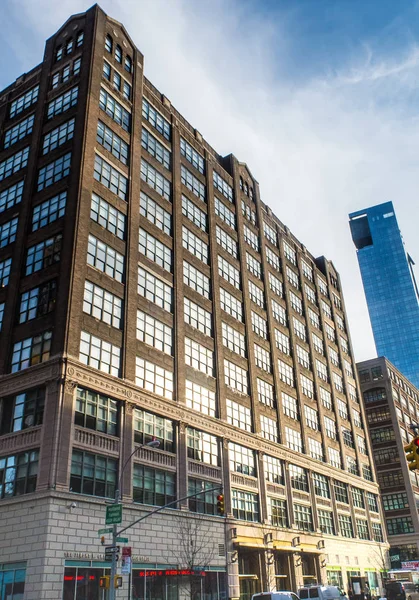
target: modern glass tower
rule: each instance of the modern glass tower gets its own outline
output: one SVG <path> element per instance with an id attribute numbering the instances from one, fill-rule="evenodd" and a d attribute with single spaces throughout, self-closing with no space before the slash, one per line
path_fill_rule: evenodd
<path id="1" fill-rule="evenodd" d="M 357 249 L 357 254 L 370 316 L 378 356 L 386 356 L 415 386 L 419 386 L 419 294 L 413 271 L 413 261 L 405 249 L 392 202 L 388 202 L 349 214 L 352 238 Z"/>

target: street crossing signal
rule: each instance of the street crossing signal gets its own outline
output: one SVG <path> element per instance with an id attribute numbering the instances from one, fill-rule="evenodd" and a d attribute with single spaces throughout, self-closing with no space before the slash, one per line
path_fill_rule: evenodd
<path id="1" fill-rule="evenodd" d="M 104 545 L 105 543 L 105 536 L 101 536 L 101 544 Z"/>
<path id="2" fill-rule="evenodd" d="M 122 576 L 118 575 L 117 574 L 114 578 L 114 588 L 117 588 L 115 589 L 122 587 L 123 581 L 123 580 Z"/>
<path id="3" fill-rule="evenodd" d="M 224 515 L 225 511 L 224 500 L 224 496 L 223 494 L 219 494 L 217 497 L 217 513 L 220 515 Z"/>
<path id="4" fill-rule="evenodd" d="M 99 587 L 105 589 L 109 589 L 110 587 L 110 576 L 101 576 L 99 579 Z"/>
<path id="5" fill-rule="evenodd" d="M 408 463 L 408 467 L 411 471 L 419 469 L 419 436 L 416 436 L 409 444 L 404 446 L 404 449 Z"/>

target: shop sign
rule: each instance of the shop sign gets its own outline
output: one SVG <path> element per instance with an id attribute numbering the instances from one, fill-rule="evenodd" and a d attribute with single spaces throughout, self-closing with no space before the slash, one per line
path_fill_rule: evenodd
<path id="1" fill-rule="evenodd" d="M 419 570 L 419 561 L 410 561 L 406 562 L 401 562 L 402 569 L 417 570 Z"/>
<path id="2" fill-rule="evenodd" d="M 167 576 L 205 576 L 205 571 L 185 569 L 180 569 L 158 570 L 150 570 L 140 570 L 136 575 L 140 577 Z"/>
<path id="3" fill-rule="evenodd" d="M 100 561 L 105 561 L 105 557 L 103 553 L 78 552 L 64 552 L 64 558 L 67 559 L 85 560 Z M 156 562 L 151 560 L 150 556 L 136 555 L 132 555 L 132 561 L 138 563 L 143 563 Z"/>

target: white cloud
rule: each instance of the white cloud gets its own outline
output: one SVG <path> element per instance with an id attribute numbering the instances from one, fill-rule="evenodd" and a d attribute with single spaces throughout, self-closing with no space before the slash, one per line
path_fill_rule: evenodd
<path id="1" fill-rule="evenodd" d="M 419 259 L 419 250 L 415 225 L 419 213 L 415 196 L 418 181 L 417 150 L 419 143 L 419 123 L 412 109 L 412 100 L 417 100 L 419 69 L 419 50 L 414 46 L 402 55 L 389 58 L 375 54 L 367 45 L 360 47 L 357 62 L 333 74 L 326 71 L 308 81 L 281 75 L 292 43 L 292 32 L 287 31 L 287 19 L 270 22 L 252 14 L 252 4 L 236 0 L 219 0 L 196 2 L 189 0 L 107 0 L 101 4 L 108 14 L 124 23 L 134 41 L 144 54 L 146 75 L 220 154 L 233 153 L 248 165 L 260 184 L 262 198 L 315 256 L 325 254 L 341 273 L 357 360 L 363 360 L 375 354 L 354 248 L 350 238 L 346 214 L 373 204 L 393 200 L 410 254 Z M 27 20 L 39 43 L 54 32 L 70 14 L 84 10 L 84 2 L 63 0 L 58 4 L 50 0 L 20 0 L 13 9 Z"/>

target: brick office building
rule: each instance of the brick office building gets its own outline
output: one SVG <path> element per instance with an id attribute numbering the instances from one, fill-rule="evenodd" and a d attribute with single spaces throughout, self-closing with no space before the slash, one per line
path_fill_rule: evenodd
<path id="1" fill-rule="evenodd" d="M 113 497 L 120 467 L 127 463 L 122 475 L 124 525 L 170 500 L 222 483 L 228 518 L 216 517 L 216 492 L 150 518 L 127 532 L 133 551 L 133 597 L 181 597 L 189 583 L 175 571 L 186 567 L 180 554 L 181 522 L 196 523 L 197 539 L 208 541 L 199 558 L 196 596 L 246 598 L 257 589 L 292 589 L 314 580 L 337 582 L 347 588 L 351 575 L 367 575 L 372 587 L 378 585 L 387 547 L 380 523 L 381 511 L 359 393 L 338 273 L 326 258 L 315 259 L 260 199 L 259 186 L 246 165 L 232 155 L 221 157 L 143 75 L 143 58 L 122 26 L 95 7 L 71 18 L 47 41 L 43 62 L 0 94 L 0 304 L 2 319 L 0 346 L 0 579 L 10 597 L 38 598 L 99 599 L 98 578 L 107 568 L 97 532 L 104 525 L 105 499 Z M 160 448 L 139 447 L 154 437 L 160 441 Z"/>
<path id="2" fill-rule="evenodd" d="M 419 518 L 418 514 L 419 498 L 419 481 L 417 473 L 409 470 L 403 446 L 409 443 L 413 434 L 410 425 L 419 423 L 419 391 L 387 358 L 381 357 L 357 363 L 361 388 L 364 402 L 370 437 L 381 495 L 390 550 L 390 562 L 392 569 L 400 569 L 406 561 L 419 561 Z"/>

